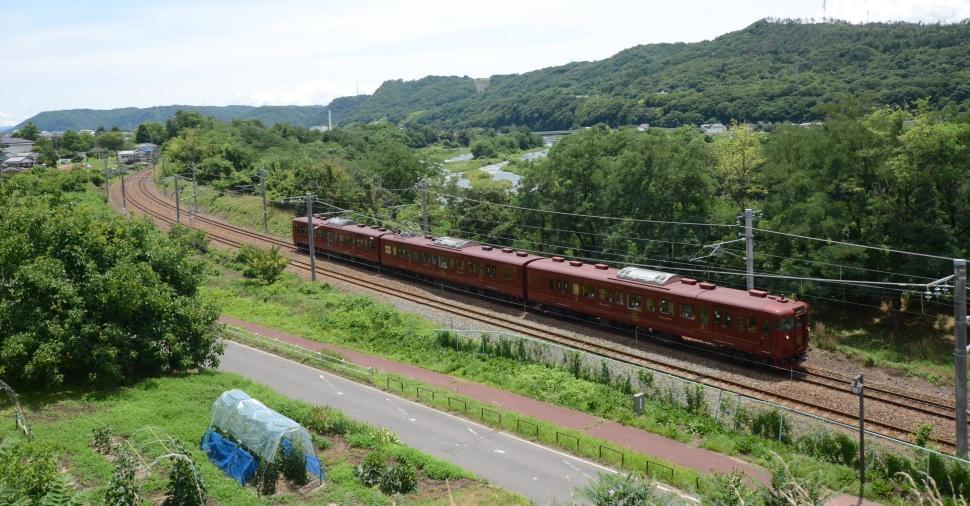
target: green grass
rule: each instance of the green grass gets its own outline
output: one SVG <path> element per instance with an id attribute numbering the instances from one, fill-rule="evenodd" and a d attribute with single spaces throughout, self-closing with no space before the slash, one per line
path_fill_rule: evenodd
<path id="1" fill-rule="evenodd" d="M 263 231 L 263 211 L 261 195 L 230 194 L 205 185 L 198 185 L 198 204 L 200 211 L 218 216 L 233 224 L 247 227 L 259 231 Z M 294 213 L 291 209 L 278 207 L 269 202 L 267 209 L 269 234 L 279 237 L 290 237 L 292 233 L 292 220 Z M 191 182 L 180 183 L 181 205 L 184 213 L 183 220 L 188 223 L 188 212 L 193 202 Z M 156 183 L 159 189 L 164 189 L 173 201 L 174 184 L 171 180 L 167 180 L 163 183 Z"/>
<path id="2" fill-rule="evenodd" d="M 236 505 L 268 504 L 256 496 L 252 487 L 242 487 L 224 475 L 196 447 L 210 421 L 212 402 L 225 390 L 238 387 L 276 410 L 297 419 L 310 411 L 310 405 L 289 399 L 268 388 L 234 374 L 205 371 L 197 374 L 148 380 L 131 387 L 105 392 L 64 391 L 52 393 L 25 393 L 20 397 L 39 442 L 52 444 L 83 491 L 82 499 L 87 503 L 97 502 L 102 486 L 110 476 L 113 467 L 106 458 L 89 447 L 93 429 L 109 425 L 115 434 L 137 435 L 141 429 L 150 426 L 185 442 L 199 466 L 212 498 L 217 504 Z M 350 503 L 391 504 L 390 500 L 377 490 L 363 487 L 353 476 L 353 468 L 363 451 L 348 452 L 345 445 L 338 451 L 339 436 L 327 435 L 335 443 L 332 449 L 318 452 L 328 473 L 327 486 L 304 498 L 285 493 L 271 498 L 273 503 L 298 502 L 312 504 Z M 393 442 L 385 448 L 398 459 L 406 458 L 425 470 L 419 476 L 434 470 L 438 474 L 459 481 L 454 487 L 465 496 L 495 498 L 502 504 L 521 504 L 522 497 L 468 479 L 470 474 L 452 465 Z M 165 481 L 160 474 L 146 481 L 144 492 L 156 497 L 164 487 Z M 418 492 L 412 499 L 422 503 L 445 500 L 434 486 L 432 491 Z M 14 432 L 13 424 L 2 424 L 0 435 L 7 436 Z M 355 424 L 353 431 L 371 430 L 362 424 Z M 7 418 L 11 414 L 8 408 L 1 413 Z M 426 477 L 422 483 L 432 483 Z M 405 496 L 403 503 L 412 500 Z"/>
<path id="3" fill-rule="evenodd" d="M 459 352 L 439 346 L 434 339 L 433 324 L 417 316 L 401 313 L 392 307 L 362 296 L 342 294 L 324 284 L 310 284 L 291 274 L 270 287 L 242 279 L 229 270 L 220 275 L 212 277 L 205 290 L 208 296 L 220 303 L 225 314 L 315 340 L 336 344 L 506 390 L 539 400 L 586 412 L 675 439 L 763 465 L 772 464 L 773 452 L 798 465 L 792 467 L 797 476 L 817 475 L 831 490 L 853 490 L 857 485 L 856 471 L 846 466 L 822 462 L 798 453 L 790 446 L 726 428 L 703 416 L 698 416 L 666 403 L 659 397 L 648 400 L 645 415 L 637 417 L 632 413 L 628 396 L 617 387 L 574 376 L 565 369 L 473 352 Z M 583 439 L 578 454 L 591 457 L 600 442 L 583 434 L 570 433 Z M 404 383 L 405 394 L 412 397 L 417 385 L 409 380 Z M 519 418 L 515 413 L 504 413 L 503 428 L 514 430 L 504 421 Z M 471 412 L 481 407 L 473 401 L 464 398 Z M 683 487 L 685 478 L 679 474 L 674 483 Z M 398 390 L 396 382 L 381 387 Z M 546 425 L 543 430 L 554 434 L 554 427 Z M 467 415 L 481 419 L 482 412 Z M 543 443 L 551 442 L 543 431 Z M 631 454 L 631 459 L 645 458 Z M 881 478 L 871 477 L 877 483 Z"/>

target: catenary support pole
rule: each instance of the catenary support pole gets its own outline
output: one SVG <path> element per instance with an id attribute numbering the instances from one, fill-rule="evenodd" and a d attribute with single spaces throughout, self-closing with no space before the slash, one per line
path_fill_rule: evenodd
<path id="1" fill-rule="evenodd" d="M 956 456 L 965 460 L 968 456 L 967 431 L 967 328 L 966 289 L 967 272 L 965 259 L 954 259 L 954 299 L 955 335 L 955 343 L 954 354 L 955 358 L 956 430 Z"/>
<path id="2" fill-rule="evenodd" d="M 105 190 L 106 202 L 108 202 L 110 198 L 109 193 L 109 183 L 108 160 L 108 154 L 106 151 L 104 158 L 104 170 L 105 186 Z"/>
<path id="3" fill-rule="evenodd" d="M 126 189 L 125 182 L 125 174 L 124 169 L 120 171 L 121 184 L 121 188 L 122 194 L 123 204 L 122 208 L 125 213 L 127 213 Z"/>
<path id="4" fill-rule="evenodd" d="M 429 218 L 428 199 L 428 189 L 426 181 L 421 181 L 421 189 L 423 194 L 422 203 L 423 228 L 423 232 L 426 236 L 430 234 Z"/>
<path id="5" fill-rule="evenodd" d="M 175 173 L 174 178 L 175 193 L 176 211 L 176 222 L 180 224 L 180 200 L 179 179 L 179 175 Z"/>
<path id="6" fill-rule="evenodd" d="M 268 234 L 268 212 L 267 208 L 266 185 L 266 172 L 262 170 L 260 174 L 261 184 L 261 193 L 263 213 L 263 226 L 264 234 Z"/>
<path id="7" fill-rule="evenodd" d="M 193 206 L 192 211 L 190 214 L 190 221 L 196 215 L 198 211 L 197 200 L 197 188 L 196 171 L 196 167 L 194 163 L 191 166 L 192 179 L 193 197 Z"/>
<path id="8" fill-rule="evenodd" d="M 744 211 L 746 254 L 745 252 L 746 267 L 747 288 L 749 291 L 754 289 L 754 271 L 753 267 L 754 263 L 753 252 L 753 210 L 748 208 L 747 207 Z"/>
<path id="9" fill-rule="evenodd" d="M 315 240 L 315 235 L 312 208 L 312 196 L 307 192 L 306 197 L 308 229 L 308 243 L 311 266 L 311 280 L 316 282 Z"/>
<path id="10" fill-rule="evenodd" d="M 858 384 L 859 410 L 859 462 L 860 484 L 860 489 L 859 498 L 864 497 L 865 485 L 865 436 L 864 413 L 864 375 L 860 373 L 857 378 Z"/>

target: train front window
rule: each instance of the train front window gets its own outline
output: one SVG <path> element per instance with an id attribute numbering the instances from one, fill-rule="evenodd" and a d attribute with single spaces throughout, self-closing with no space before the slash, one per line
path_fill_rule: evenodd
<path id="1" fill-rule="evenodd" d="M 791 331 L 794 327 L 794 319 L 789 317 L 790 318 L 780 319 L 776 319 L 776 330 L 781 331 Z"/>

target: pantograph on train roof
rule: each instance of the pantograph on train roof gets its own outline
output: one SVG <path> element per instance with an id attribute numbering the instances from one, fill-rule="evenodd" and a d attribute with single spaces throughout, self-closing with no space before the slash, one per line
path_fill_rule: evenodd
<path id="1" fill-rule="evenodd" d="M 433 240 L 433 244 L 437 246 L 446 247 L 452 249 L 460 249 L 473 243 L 472 241 L 463 239 L 444 236 L 442 237 L 438 237 Z"/>
<path id="2" fill-rule="evenodd" d="M 641 283 L 662 286 L 678 276 L 674 274 L 637 267 L 625 267 L 618 271 L 617 277 L 624 280 Z"/>

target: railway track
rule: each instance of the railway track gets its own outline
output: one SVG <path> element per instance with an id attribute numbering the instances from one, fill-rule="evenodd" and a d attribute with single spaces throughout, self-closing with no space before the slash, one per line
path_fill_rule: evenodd
<path id="1" fill-rule="evenodd" d="M 366 281 L 317 262 L 317 273 L 335 280 L 388 296 L 403 299 L 525 336 L 556 343 L 620 361 L 664 372 L 743 395 L 781 404 L 811 414 L 849 424 L 857 423 L 857 413 L 811 403 L 792 395 L 785 394 L 741 381 L 699 372 L 687 367 L 657 360 L 646 355 L 578 338 L 561 331 L 531 322 L 500 318 L 493 312 L 477 307 Z M 305 272 L 311 272 L 311 265 L 293 243 L 201 215 L 194 215 L 193 221 L 208 233 L 210 240 L 231 248 L 238 248 L 246 244 L 278 247 L 287 253 L 292 267 Z M 874 385 L 866 385 L 866 398 L 869 403 L 882 403 L 892 407 L 918 413 L 930 422 L 954 424 L 953 406 L 941 401 L 895 391 Z M 151 171 L 145 171 L 128 180 L 135 183 L 133 190 L 128 190 L 128 206 L 168 226 L 175 224 L 174 203 L 155 194 L 149 186 Z M 814 385 L 840 395 L 847 395 L 849 379 L 827 371 L 800 368 L 792 371 L 792 380 Z M 866 424 L 869 429 L 889 436 L 904 439 L 914 428 L 901 427 L 889 420 L 866 417 Z M 946 449 L 954 449 L 954 440 L 933 436 L 932 441 Z"/>

